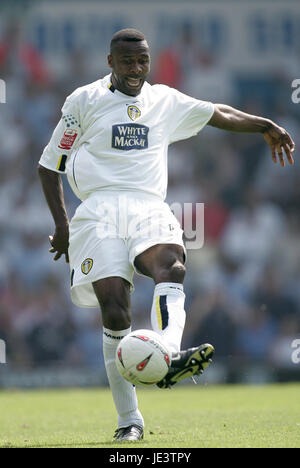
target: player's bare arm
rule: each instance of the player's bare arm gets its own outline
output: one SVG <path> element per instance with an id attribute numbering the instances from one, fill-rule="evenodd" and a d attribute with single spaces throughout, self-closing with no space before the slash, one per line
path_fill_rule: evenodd
<path id="1" fill-rule="evenodd" d="M 271 120 L 258 116 L 251 115 L 243 112 L 224 104 L 215 104 L 215 110 L 213 115 L 208 124 L 209 125 L 225 130 L 236 132 L 257 133 L 262 133 L 271 150 L 273 162 L 277 164 L 278 158 L 282 167 L 285 166 L 285 155 L 289 164 L 294 164 L 294 160 L 292 154 L 295 148 L 295 145 L 289 133 L 283 128 L 279 126 Z"/>
<path id="2" fill-rule="evenodd" d="M 48 250 L 52 253 L 55 253 L 54 260 L 58 260 L 64 253 L 66 260 L 69 264 L 68 248 L 69 244 L 69 221 L 65 205 L 62 182 L 60 174 L 56 172 L 39 165 L 38 170 L 39 175 L 45 196 L 48 205 L 55 223 L 55 232 L 53 236 L 49 236 L 49 240 L 52 247 Z"/>

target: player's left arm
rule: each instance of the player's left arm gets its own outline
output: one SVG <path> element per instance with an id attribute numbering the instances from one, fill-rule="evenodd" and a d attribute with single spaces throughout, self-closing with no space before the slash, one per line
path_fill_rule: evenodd
<path id="1" fill-rule="evenodd" d="M 227 105 L 221 104 L 215 104 L 215 110 L 208 124 L 209 125 L 228 131 L 251 133 L 262 133 L 271 150 L 272 158 L 275 164 L 279 158 L 281 166 L 285 166 L 284 152 L 289 163 L 290 164 L 294 164 L 294 160 L 292 154 L 295 148 L 295 145 L 291 137 L 287 131 L 269 119 L 245 113 Z"/>

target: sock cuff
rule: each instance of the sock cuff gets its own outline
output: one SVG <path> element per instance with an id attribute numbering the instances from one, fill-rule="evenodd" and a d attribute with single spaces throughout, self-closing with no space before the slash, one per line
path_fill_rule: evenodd
<path id="1" fill-rule="evenodd" d="M 154 295 L 167 295 L 169 294 L 174 295 L 183 296 L 185 297 L 183 285 L 180 283 L 162 282 L 164 283 L 158 283 L 155 287 L 154 291 Z"/>
<path id="2" fill-rule="evenodd" d="M 116 331 L 108 329 L 104 327 L 103 328 L 103 342 L 106 343 L 114 344 L 118 345 L 118 344 L 122 338 L 129 334 L 131 331 L 131 327 L 127 329 L 121 330 Z"/>

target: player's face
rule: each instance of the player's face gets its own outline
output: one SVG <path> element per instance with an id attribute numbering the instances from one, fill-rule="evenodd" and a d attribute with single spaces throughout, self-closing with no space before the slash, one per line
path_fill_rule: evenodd
<path id="1" fill-rule="evenodd" d="M 131 42 L 121 41 L 115 45 L 112 52 L 108 57 L 108 63 L 112 70 L 112 84 L 116 89 L 125 94 L 132 96 L 137 96 L 140 92 L 143 85 L 150 71 L 150 57 L 148 45 L 146 41 Z"/>

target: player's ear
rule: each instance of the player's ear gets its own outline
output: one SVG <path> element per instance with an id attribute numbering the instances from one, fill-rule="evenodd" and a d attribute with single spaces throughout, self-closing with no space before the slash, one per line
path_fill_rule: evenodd
<path id="1" fill-rule="evenodd" d="M 112 68 L 112 56 L 110 53 L 107 57 L 107 61 L 110 68 Z"/>

